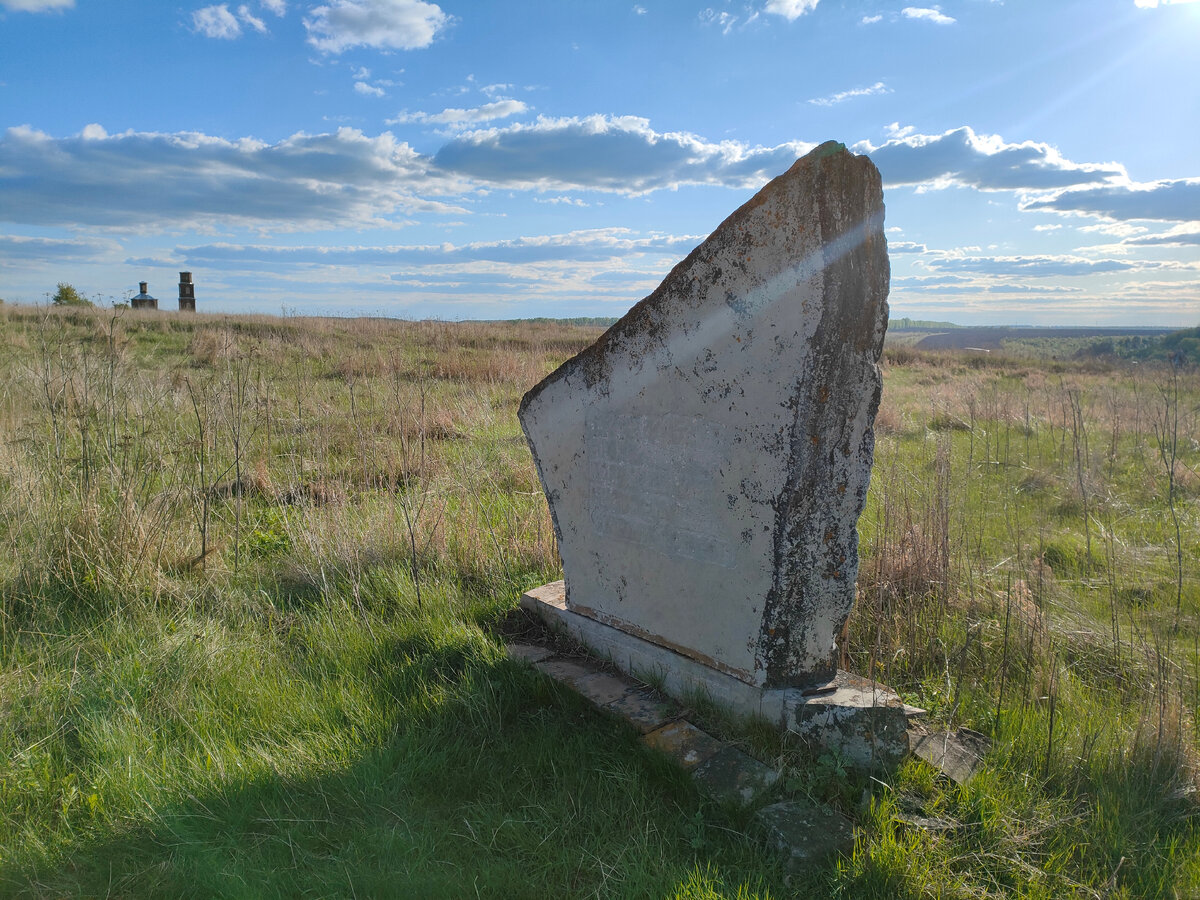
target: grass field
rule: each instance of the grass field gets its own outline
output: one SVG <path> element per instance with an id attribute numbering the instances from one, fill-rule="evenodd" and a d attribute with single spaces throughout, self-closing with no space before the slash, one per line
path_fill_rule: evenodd
<path id="1" fill-rule="evenodd" d="M 1200 897 L 1196 710 L 1200 696 L 1199 377 L 1194 370 L 889 348 L 872 486 L 863 520 L 859 600 L 849 626 L 844 665 L 889 683 L 938 722 L 975 727 L 994 741 L 982 775 L 960 788 L 916 760 L 873 778 L 701 706 L 693 717 L 789 771 L 781 790 L 839 807 L 861 826 L 854 856 L 789 876 L 750 831 L 750 811 L 717 806 L 627 729 L 503 654 L 519 592 L 560 576 L 548 511 L 514 413 L 522 392 L 600 333 L 598 328 L 548 322 L 465 324 L 67 311 L 0 306 L 0 894 L 5 896 L 358 897 Z"/>

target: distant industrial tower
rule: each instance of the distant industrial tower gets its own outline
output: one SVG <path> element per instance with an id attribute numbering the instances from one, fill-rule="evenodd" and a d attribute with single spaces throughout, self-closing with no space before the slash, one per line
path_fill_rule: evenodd
<path id="1" fill-rule="evenodd" d="M 140 293 L 131 299 L 131 304 L 133 309 L 158 309 L 158 300 L 148 294 L 148 283 L 144 281 L 139 282 L 140 289 Z"/>
<path id="2" fill-rule="evenodd" d="M 179 291 L 179 311 L 184 311 L 195 312 L 196 306 L 192 276 L 190 272 L 180 272 Z"/>

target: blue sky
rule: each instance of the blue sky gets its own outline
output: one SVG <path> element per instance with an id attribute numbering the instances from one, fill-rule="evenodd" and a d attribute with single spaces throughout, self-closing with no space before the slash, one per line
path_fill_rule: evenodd
<path id="1" fill-rule="evenodd" d="M 1200 316 L 1200 3 L 1159 0 L 946 0 L 935 7 L 874 0 L 676 0 L 531 2 L 394 0 L 166 0 L 0 0 L 0 298 L 39 303 L 63 280 L 105 303 L 129 296 L 141 280 L 171 309 L 179 270 L 193 271 L 200 310 L 463 319 L 623 314 L 735 208 L 814 145 L 832 138 L 871 156 L 883 175 L 892 266 L 891 315 L 975 323 L 1196 325 Z"/>

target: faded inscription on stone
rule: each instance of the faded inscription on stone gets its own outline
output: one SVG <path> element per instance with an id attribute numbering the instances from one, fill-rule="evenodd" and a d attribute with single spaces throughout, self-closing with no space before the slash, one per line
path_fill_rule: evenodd
<path id="1" fill-rule="evenodd" d="M 837 636 L 851 607 L 857 570 L 857 520 L 864 504 L 873 451 L 873 422 L 880 395 L 879 355 L 886 326 L 888 270 L 880 179 L 870 160 L 829 143 L 814 150 L 743 205 L 594 345 L 566 363 L 526 394 L 519 411 L 551 509 L 562 557 L 570 609 L 686 655 L 756 686 L 807 686 L 834 676 Z"/>
<path id="2" fill-rule="evenodd" d="M 686 560 L 727 568 L 735 562 L 735 549 L 711 511 L 704 484 L 729 463 L 716 441 L 702 447 L 679 445 L 678 434 L 711 427 L 700 417 L 668 413 L 657 417 L 630 415 L 616 421 L 589 420 L 587 427 L 588 510 L 596 534 L 651 549 L 671 559 Z"/>

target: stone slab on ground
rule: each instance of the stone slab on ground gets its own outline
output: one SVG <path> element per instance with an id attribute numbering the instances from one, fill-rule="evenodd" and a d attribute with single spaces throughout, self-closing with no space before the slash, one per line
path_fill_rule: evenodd
<path id="1" fill-rule="evenodd" d="M 982 765 L 983 758 L 990 747 L 990 742 L 984 734 L 965 728 L 960 728 L 952 731 L 940 731 L 928 733 L 918 729 L 912 730 L 909 735 L 912 753 L 937 768 L 957 784 L 965 784 L 972 779 Z"/>
<path id="2" fill-rule="evenodd" d="M 724 741 L 718 739 L 680 717 L 682 710 L 670 700 L 659 696 L 653 690 L 624 677 L 605 672 L 586 659 L 565 659 L 554 656 L 553 651 L 533 645 L 507 645 L 518 658 L 537 659 L 534 664 L 537 669 L 583 696 L 595 705 L 624 719 L 643 734 L 643 742 L 673 758 L 683 769 L 689 770 L 702 789 L 719 799 L 740 804 L 748 803 L 779 780 L 780 773 Z"/>
<path id="3" fill-rule="evenodd" d="M 855 842 L 855 828 L 849 819 L 831 808 L 798 801 L 784 801 L 764 807 L 755 814 L 755 821 L 764 832 L 770 845 L 783 854 L 790 866 L 799 867 L 818 862 L 832 855 L 849 855 L 853 850 Z"/>
<path id="4" fill-rule="evenodd" d="M 575 682 L 573 686 L 582 695 L 596 705 L 605 708 L 612 709 L 614 703 L 618 702 L 628 694 L 637 690 L 637 685 L 629 679 L 603 672 L 595 672 L 590 675 Z"/>
<path id="5" fill-rule="evenodd" d="M 881 178 L 870 160 L 830 141 L 806 155 L 740 207 L 593 345 L 566 362 L 526 394 L 518 410 L 550 508 L 566 578 L 567 608 L 756 688 L 806 687 L 833 679 L 838 653 L 836 640 L 853 604 L 858 558 L 857 522 L 865 502 L 874 448 L 873 424 L 882 386 L 878 362 L 886 329 L 889 274 Z"/>
<path id="6" fill-rule="evenodd" d="M 579 680 L 589 677 L 597 672 L 595 668 L 579 661 L 555 657 L 535 663 L 536 668 L 560 682 L 574 688 Z"/>
<path id="7" fill-rule="evenodd" d="M 779 771 L 770 767 L 733 746 L 726 746 L 694 768 L 693 777 L 709 794 L 723 800 L 745 805 L 778 782 L 780 775 Z"/>
<path id="8" fill-rule="evenodd" d="M 550 648 L 538 645 L 510 643 L 505 645 L 505 649 L 510 657 L 518 658 L 533 664 L 550 658 L 556 654 Z"/>
<path id="9" fill-rule="evenodd" d="M 682 712 L 681 708 L 670 700 L 664 699 L 647 689 L 637 689 L 606 705 L 609 710 L 628 721 L 645 734 L 659 728 L 668 722 L 681 716 Z"/>
<path id="10" fill-rule="evenodd" d="M 727 746 L 725 743 L 703 731 L 685 720 L 680 720 L 665 725 L 644 735 L 642 739 L 644 743 L 672 757 L 681 766 L 686 769 L 693 769 L 705 762 Z"/>

